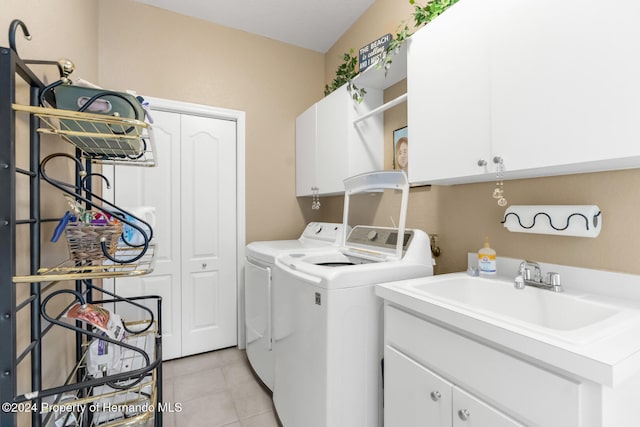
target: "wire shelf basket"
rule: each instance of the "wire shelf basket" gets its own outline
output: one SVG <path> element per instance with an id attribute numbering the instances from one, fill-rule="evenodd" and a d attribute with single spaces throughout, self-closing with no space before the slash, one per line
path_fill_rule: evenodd
<path id="1" fill-rule="evenodd" d="M 75 396 L 73 399 L 57 397 L 50 403 L 42 406 L 41 411 L 45 418 L 44 425 L 83 426 L 87 425 L 93 427 L 142 426 L 153 426 L 157 407 L 157 372 L 155 368 L 138 383 L 126 389 L 117 389 L 105 384 L 93 387 L 88 391 L 86 397 Z M 155 322 L 147 331 L 126 337 L 124 342 L 144 350 L 154 361 L 157 356 L 156 351 L 157 326 Z M 128 349 L 123 351 L 123 364 L 130 371 L 145 368 L 144 358 L 138 353 Z M 75 377 L 76 373 L 85 369 L 87 350 L 70 377 Z M 148 325 L 148 321 L 126 322 L 129 328 L 141 328 Z M 91 378 L 86 376 L 83 381 Z"/>
<path id="2" fill-rule="evenodd" d="M 95 163 L 122 164 L 140 166 L 155 166 L 156 162 L 154 139 L 151 125 L 143 121 L 129 118 L 111 116 L 44 107 L 28 106 L 13 104 L 13 110 L 30 113 L 38 117 L 44 126 L 38 129 L 40 133 L 58 135 L 78 148 Z"/>
<path id="3" fill-rule="evenodd" d="M 54 267 L 40 268 L 36 275 L 21 275 L 13 277 L 13 283 L 28 283 L 71 280 L 99 279 L 123 277 L 140 276 L 153 272 L 155 265 L 155 259 L 156 245 L 151 244 L 148 248 L 143 257 L 136 261 L 131 263 L 123 263 L 117 264 L 107 260 L 102 263 L 88 264 L 79 264 L 73 260 L 68 260 Z M 115 251 L 115 256 L 121 259 L 126 259 L 133 258 L 139 254 L 142 248 L 120 247 Z"/>

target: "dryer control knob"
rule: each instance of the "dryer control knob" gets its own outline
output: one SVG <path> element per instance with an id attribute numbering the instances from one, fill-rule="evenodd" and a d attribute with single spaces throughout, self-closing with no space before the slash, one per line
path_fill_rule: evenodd
<path id="1" fill-rule="evenodd" d="M 367 234 L 368 239 L 370 240 L 374 240 L 377 236 L 377 231 L 373 230 L 372 230 Z"/>

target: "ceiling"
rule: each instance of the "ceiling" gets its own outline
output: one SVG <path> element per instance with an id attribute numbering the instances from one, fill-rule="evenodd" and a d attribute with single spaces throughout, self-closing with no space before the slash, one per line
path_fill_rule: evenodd
<path id="1" fill-rule="evenodd" d="M 186 15 L 206 20 L 211 22 L 320 52 L 325 53 L 365 11 L 376 0 L 209 0 L 136 0 L 136 1 Z"/>

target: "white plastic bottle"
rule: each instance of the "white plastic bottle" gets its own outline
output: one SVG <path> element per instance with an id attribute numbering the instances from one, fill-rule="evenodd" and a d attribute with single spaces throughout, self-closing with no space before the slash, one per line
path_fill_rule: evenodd
<path id="1" fill-rule="evenodd" d="M 488 237 L 485 237 L 484 247 L 478 251 L 478 269 L 480 275 L 497 275 L 496 260 L 496 251 L 491 248 L 489 242 Z"/>

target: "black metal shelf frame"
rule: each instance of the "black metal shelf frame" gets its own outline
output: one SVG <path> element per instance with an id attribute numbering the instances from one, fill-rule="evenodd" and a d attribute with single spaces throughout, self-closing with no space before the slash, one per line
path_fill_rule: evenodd
<path id="1" fill-rule="evenodd" d="M 47 276 L 37 278 L 42 275 L 41 256 L 41 224 L 52 219 L 41 217 L 40 208 L 41 183 L 40 178 L 40 118 L 35 114 L 29 114 L 29 170 L 16 167 L 16 147 L 22 142 L 16 142 L 16 86 L 25 82 L 29 89 L 30 106 L 39 106 L 41 92 L 45 86 L 30 68 L 29 64 L 59 65 L 57 61 L 31 61 L 21 59 L 15 49 L 15 31 L 19 26 L 27 36 L 28 31 L 22 22 L 15 20 L 10 29 L 10 48 L 0 47 L 0 341 L 0 404 L 5 404 L 0 412 L 0 426 L 17 426 L 17 412 L 12 409 L 17 402 L 30 400 L 36 409 L 31 412 L 31 426 L 38 427 L 45 425 L 50 414 L 40 413 L 43 396 L 75 390 L 84 397 L 90 396 L 92 388 L 109 384 L 127 377 L 131 379 L 130 373 L 97 379 L 88 379 L 84 373 L 77 372 L 73 381 L 61 386 L 43 390 L 42 371 L 42 339 L 52 328 L 61 324 L 41 313 L 44 293 L 54 289 L 59 280 L 67 280 L 66 275 L 58 279 Z M 148 361 L 144 369 L 135 372 L 140 375 L 153 373 L 156 383 L 155 395 L 158 403 L 162 401 L 162 391 L 160 297 L 148 296 L 140 298 L 156 298 L 158 302 L 156 325 L 156 360 Z M 29 253 L 29 275 L 36 278 L 28 284 L 17 284 L 17 227 L 28 227 Z M 29 218 L 18 218 L 16 213 L 17 203 L 17 175 L 25 175 L 29 181 Z M 30 340 L 25 349 L 17 348 L 17 314 L 28 309 L 30 322 Z M 18 396 L 17 366 L 30 362 L 31 380 L 30 388 L 34 393 Z M 77 278 L 74 294 L 81 300 L 92 302 L 94 288 L 91 273 L 85 278 Z M 80 362 L 84 357 L 87 337 L 92 337 L 91 332 L 86 329 L 70 327 L 76 332 L 76 359 Z M 91 204 L 90 181 L 84 182 L 81 176 L 76 176 L 76 188 L 85 189 Z M 29 296 L 23 301 L 17 301 L 16 286 L 29 286 Z M 135 298 L 128 299 L 109 294 L 113 299 L 98 301 L 94 303 L 123 302 L 136 305 Z M 155 426 L 162 426 L 162 414 L 158 411 L 153 418 Z M 91 176 L 91 159 L 84 159 L 85 171 Z M 81 162 L 84 156 L 76 149 L 76 161 Z"/>
<path id="2" fill-rule="evenodd" d="M 39 203 L 40 183 L 37 175 L 40 151 L 40 139 L 34 124 L 35 118 L 30 119 L 30 147 L 29 171 L 16 168 L 16 136 L 15 127 L 16 117 L 11 105 L 15 100 L 16 76 L 22 79 L 30 87 L 30 104 L 36 104 L 43 85 L 39 79 L 11 48 L 0 47 L 0 130 L 0 196 L 2 200 L 0 204 L 0 340 L 3 344 L 0 350 L 0 399 L 1 403 L 12 402 L 17 392 L 16 370 L 18 362 L 16 343 L 17 312 L 28 307 L 31 311 L 31 343 L 27 349 L 30 356 L 32 367 L 31 388 L 38 391 L 42 386 L 42 359 L 40 337 L 41 324 L 39 315 L 40 297 L 39 283 L 32 283 L 28 300 L 22 303 L 16 304 L 16 290 L 11 278 L 16 275 L 16 226 L 19 220 L 16 216 L 16 174 L 21 173 L 29 177 L 30 204 L 29 213 L 30 218 L 24 222 L 29 226 L 30 271 L 33 275 L 40 266 L 40 241 L 41 227 Z M 0 425 L 12 426 L 16 424 L 16 414 L 11 411 L 0 411 Z M 32 425 L 39 425 L 39 417 L 35 413 L 32 417 Z"/>

